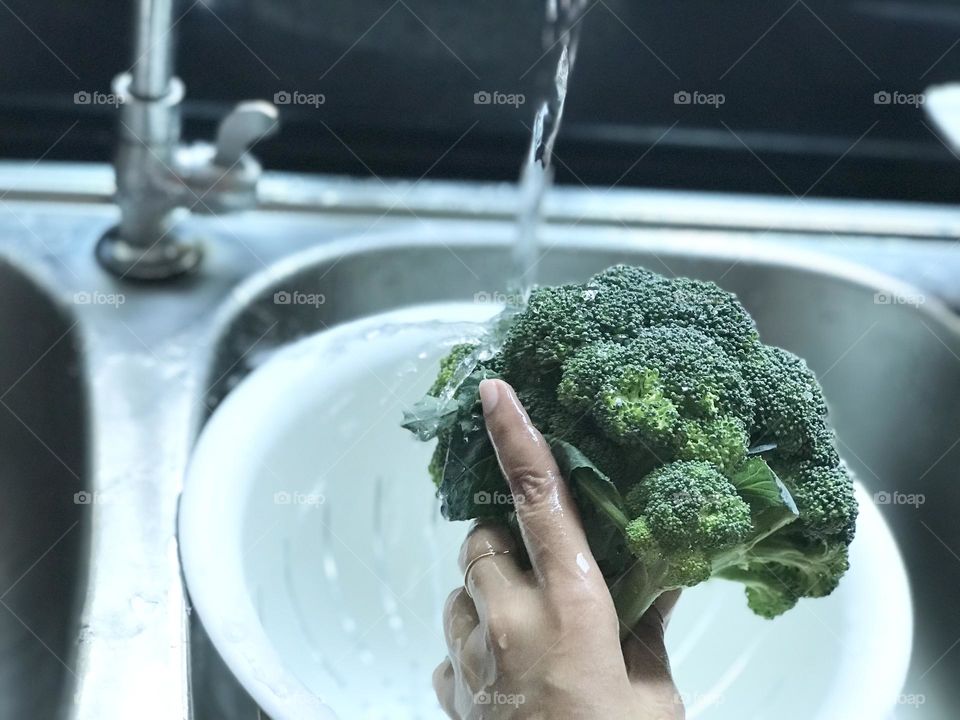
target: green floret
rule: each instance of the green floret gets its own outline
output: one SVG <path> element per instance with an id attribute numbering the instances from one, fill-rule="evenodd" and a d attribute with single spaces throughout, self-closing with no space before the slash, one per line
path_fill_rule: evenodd
<path id="1" fill-rule="evenodd" d="M 800 512 L 800 519 L 791 530 L 813 540 L 838 541 L 845 545 L 852 541 L 857 512 L 854 490 L 847 471 L 842 465 L 817 465 L 810 461 L 801 461 L 776 467 L 780 476 L 788 487 Z"/>
<path id="2" fill-rule="evenodd" d="M 665 389 L 657 369 L 626 366 L 615 382 L 603 386 L 597 397 L 598 403 L 593 409 L 594 418 L 610 438 L 623 444 L 648 441 L 652 444 L 659 445 L 670 438 L 679 419 L 679 413 L 676 407 L 666 395 Z"/>
<path id="3" fill-rule="evenodd" d="M 755 614 L 768 619 L 774 618 L 793 608 L 800 597 L 790 585 L 781 581 L 783 570 L 777 571 L 774 566 L 757 563 L 747 571 L 724 571 L 720 576 L 743 583 L 748 606 Z"/>
<path id="4" fill-rule="evenodd" d="M 449 442 L 444 438 L 440 438 L 431 456 L 431 459 L 428 465 L 428 472 L 438 490 L 442 482 L 449 448 Z"/>
<path id="5" fill-rule="evenodd" d="M 690 587 L 706 581 L 712 576 L 713 566 L 708 553 L 695 550 L 685 550 L 677 551 L 672 555 L 668 568 L 663 577 L 662 582 L 663 587 L 670 588 Z"/>
<path id="6" fill-rule="evenodd" d="M 692 328 L 710 336 L 731 356 L 738 358 L 756 343 L 758 337 L 753 320 L 734 295 L 723 290 L 713 283 L 684 278 L 669 279 L 643 269 L 624 265 L 616 265 L 596 275 L 585 286 L 597 291 L 593 304 L 600 307 L 593 313 L 604 320 L 603 328 L 608 336 L 636 337 L 641 329 L 660 326 L 678 326 Z"/>
<path id="7" fill-rule="evenodd" d="M 681 460 L 699 460 L 706 461 L 728 472 L 739 466 L 745 457 L 749 438 L 743 421 L 737 417 L 726 416 L 706 421 L 683 421 L 680 432 L 680 440 L 675 455 Z"/>
<path id="8" fill-rule="evenodd" d="M 587 419 L 582 422 L 580 431 L 559 436 L 577 438 L 577 445 L 586 457 L 590 459 L 603 475 L 610 479 L 621 491 L 626 492 L 641 478 L 663 463 L 662 456 L 643 446 L 625 446 L 614 443 L 592 425 L 592 421 Z"/>
<path id="9" fill-rule="evenodd" d="M 577 502 L 591 548 L 609 584 L 625 627 L 631 627 L 661 592 L 719 576 L 744 583 L 750 608 L 766 618 L 781 614 L 803 597 L 819 597 L 832 591 L 847 568 L 847 548 L 853 537 L 857 514 L 852 478 L 838 456 L 822 390 L 805 362 L 788 351 L 762 344 L 750 315 L 732 294 L 707 281 L 666 278 L 643 268 L 617 264 L 582 283 L 533 289 L 526 305 L 501 317 L 493 326 L 481 361 L 473 361 L 477 344 L 457 345 L 444 360 L 430 395 L 408 413 L 404 425 L 424 440 L 439 440 L 429 467 L 446 517 L 457 520 L 484 517 L 511 518 L 512 508 L 475 503 L 478 494 L 508 492 L 485 428 L 476 388 L 484 377 L 500 377 L 513 386 L 534 424 L 544 433 Z"/>
<path id="10" fill-rule="evenodd" d="M 452 347 L 448 354 L 441 359 L 439 372 L 427 394 L 433 396 L 439 396 L 451 382 L 458 370 L 461 370 L 478 346 L 472 343 L 461 343 Z"/>
<path id="11" fill-rule="evenodd" d="M 501 354 L 502 371 L 506 377 L 524 377 L 534 382 L 540 375 L 558 371 L 561 363 L 580 348 L 602 340 L 602 335 L 593 318 L 584 311 L 585 291 L 578 286 L 565 285 L 538 289 L 531 293 L 526 310 L 516 317 L 506 336 Z"/>
<path id="12" fill-rule="evenodd" d="M 748 379 L 757 408 L 754 424 L 754 441 L 758 443 L 776 443 L 779 457 L 803 459 L 813 457 L 819 450 L 824 438 L 827 407 L 816 379 L 803 360 L 783 349 L 759 345 L 743 365 L 744 376 Z"/>
<path id="13" fill-rule="evenodd" d="M 645 329 L 624 343 L 599 342 L 585 348 L 566 360 L 557 390 L 558 401 L 571 412 L 589 414 L 611 441 L 627 445 L 641 444 L 655 449 L 684 445 L 684 439 L 679 436 L 681 419 L 704 421 L 708 426 L 723 416 L 743 423 L 752 419 L 754 413 L 753 402 L 738 365 L 709 337 L 694 329 L 670 326 Z M 688 425 L 686 429 L 692 432 L 697 430 Z"/>
<path id="14" fill-rule="evenodd" d="M 650 560 L 655 558 L 661 554 L 660 548 L 656 541 L 652 530 L 648 522 L 643 517 L 636 517 L 626 525 L 625 531 L 627 546 L 631 553 L 639 558 Z"/>
<path id="15" fill-rule="evenodd" d="M 713 464 L 697 461 L 681 461 L 668 464 L 654 471 L 644 478 L 627 493 L 625 501 L 629 516 L 640 519 L 648 527 L 658 546 L 664 554 L 679 550 L 699 549 L 718 552 L 744 541 L 753 529 L 749 507 L 739 495 L 734 485 Z"/>

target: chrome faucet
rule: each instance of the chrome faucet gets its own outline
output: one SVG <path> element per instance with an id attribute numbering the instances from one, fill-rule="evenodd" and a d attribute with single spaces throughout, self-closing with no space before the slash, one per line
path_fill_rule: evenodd
<path id="1" fill-rule="evenodd" d="M 116 181 L 116 201 L 120 211 L 120 222 L 100 239 L 97 252 L 101 264 L 121 277 L 140 280 L 163 280 L 195 270 L 203 257 L 200 240 L 184 235 L 178 221 L 189 211 L 216 215 L 254 207 L 261 167 L 247 149 L 278 130 L 278 113 L 273 104 L 265 101 L 240 102 L 220 123 L 215 143 L 182 144 L 181 137 L 180 108 L 185 92 L 184 84 L 173 74 L 174 41 L 172 36 L 173 0 L 139 0 L 136 13 L 133 68 L 114 79 L 114 92 L 121 101 L 119 144 L 115 161 Z"/>

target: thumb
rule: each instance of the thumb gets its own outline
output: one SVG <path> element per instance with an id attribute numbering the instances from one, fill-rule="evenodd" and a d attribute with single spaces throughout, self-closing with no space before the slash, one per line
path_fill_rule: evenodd
<path id="1" fill-rule="evenodd" d="M 679 591 L 671 591 L 660 596 L 623 641 L 623 653 L 629 679 L 640 699 L 645 711 L 644 717 L 666 720 L 682 720 L 686 717 L 682 698 L 674 682 L 664 642 L 664 632 L 674 605 L 679 595 Z"/>
<path id="2" fill-rule="evenodd" d="M 634 684 L 643 684 L 667 682 L 673 684 L 669 661 L 664 642 L 664 633 L 680 593 L 679 589 L 663 593 L 654 603 L 635 626 L 629 630 L 622 646 L 628 675 Z"/>

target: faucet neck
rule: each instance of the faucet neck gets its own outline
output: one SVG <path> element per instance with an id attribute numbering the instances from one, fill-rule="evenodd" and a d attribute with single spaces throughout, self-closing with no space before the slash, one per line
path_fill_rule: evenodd
<path id="1" fill-rule="evenodd" d="M 137 0 L 134 34 L 134 58 L 132 59 L 130 92 L 137 97 L 146 100 L 153 100 L 166 97 L 169 92 L 173 73 L 174 35 L 173 0 Z"/>

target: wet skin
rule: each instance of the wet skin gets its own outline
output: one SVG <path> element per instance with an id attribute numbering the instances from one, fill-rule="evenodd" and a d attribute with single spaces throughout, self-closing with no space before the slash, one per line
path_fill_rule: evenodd
<path id="1" fill-rule="evenodd" d="M 449 655 L 434 672 L 434 685 L 442 708 L 453 720 L 596 720 L 673 720 L 684 717 L 683 704 L 672 679 L 662 634 L 678 594 L 663 595 L 621 642 L 618 621 L 610 593 L 590 550 L 575 505 L 546 442 L 530 420 L 511 387 L 500 380 L 486 380 L 479 386 L 486 423 L 503 473 L 511 489 L 523 541 L 532 569 L 520 567 L 515 537 L 502 524 L 475 523 L 461 547 L 460 570 L 467 570 L 466 585 L 451 592 L 442 617 Z"/>

